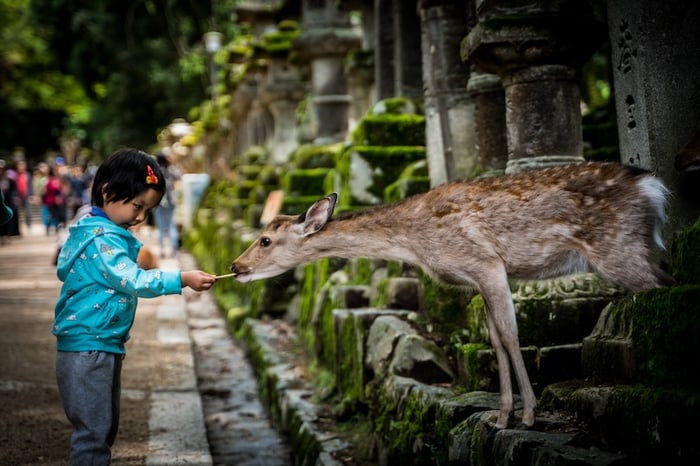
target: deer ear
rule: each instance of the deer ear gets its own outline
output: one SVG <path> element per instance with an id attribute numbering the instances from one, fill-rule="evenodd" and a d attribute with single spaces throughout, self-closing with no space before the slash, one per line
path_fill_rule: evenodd
<path id="1" fill-rule="evenodd" d="M 303 236 L 307 236 L 315 233 L 322 229 L 331 218 L 337 201 L 337 193 L 333 193 L 315 202 L 304 214 L 299 217 L 298 222 L 301 224 Z"/>

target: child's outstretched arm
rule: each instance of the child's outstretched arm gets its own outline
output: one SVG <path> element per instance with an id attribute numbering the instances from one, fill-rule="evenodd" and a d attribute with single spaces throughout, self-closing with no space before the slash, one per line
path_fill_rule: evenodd
<path id="1" fill-rule="evenodd" d="M 192 270 L 190 271 L 182 271 L 180 275 L 183 288 L 187 286 L 196 291 L 204 291 L 210 289 L 216 281 L 216 276 L 199 270 Z"/>

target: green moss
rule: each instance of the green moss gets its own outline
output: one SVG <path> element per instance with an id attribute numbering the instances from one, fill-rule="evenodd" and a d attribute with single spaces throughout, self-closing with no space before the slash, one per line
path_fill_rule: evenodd
<path id="1" fill-rule="evenodd" d="M 226 313 L 225 317 L 228 325 L 231 329 L 235 330 L 241 327 L 246 318 L 250 317 L 250 309 L 243 307 L 230 307 Z M 217 300 L 220 302 L 223 300 Z"/>
<path id="2" fill-rule="evenodd" d="M 467 307 L 466 313 L 467 317 L 464 332 L 469 342 L 475 342 L 488 343 L 489 341 L 486 318 L 486 307 L 482 295 L 475 295 Z"/>
<path id="3" fill-rule="evenodd" d="M 371 283 L 371 278 L 373 271 L 373 262 L 371 259 L 363 258 L 359 258 L 348 261 L 347 266 L 349 268 L 350 284 L 357 285 L 367 284 Z"/>
<path id="4" fill-rule="evenodd" d="M 303 413 L 299 413 L 295 406 L 290 406 L 287 414 L 288 420 L 287 435 L 287 439 L 291 448 L 294 453 L 295 460 L 300 464 L 316 464 L 322 448 L 312 431 L 305 424 L 307 416 Z"/>
<path id="5" fill-rule="evenodd" d="M 369 165 L 371 172 L 370 184 L 365 188 L 369 193 L 378 199 L 383 199 L 385 190 L 390 184 L 394 183 L 408 166 L 418 161 L 425 160 L 425 148 L 420 146 L 349 146 L 339 155 L 337 168 L 341 181 L 341 188 L 340 193 L 341 203 L 345 205 L 362 205 L 366 200 L 355 199 L 352 194 L 353 190 L 351 184 L 352 180 L 353 160 L 358 158 L 365 161 Z"/>
<path id="6" fill-rule="evenodd" d="M 700 339 L 700 286 L 684 286 L 679 287 L 650 290 L 630 298 L 622 305 L 631 306 L 629 315 L 633 316 L 632 336 L 640 378 L 640 382 L 655 386 L 700 388 L 700 348 L 697 344 Z"/>
<path id="7" fill-rule="evenodd" d="M 397 115 L 404 114 L 423 114 L 424 111 L 420 102 L 404 97 L 396 96 L 398 97 L 391 97 L 378 102 L 372 110 L 372 114 L 376 115 L 387 114 L 393 114 Z"/>
<path id="8" fill-rule="evenodd" d="M 271 165 L 263 165 L 260 170 L 256 181 L 260 184 L 272 187 L 276 187 L 280 185 L 280 178 L 279 171 L 278 167 Z"/>
<path id="9" fill-rule="evenodd" d="M 671 253 L 672 257 L 672 268 L 674 277 L 678 282 L 683 284 L 700 283 L 700 219 L 695 224 L 677 234 L 672 243 Z"/>
<path id="10" fill-rule="evenodd" d="M 292 48 L 292 41 L 298 36 L 300 32 L 297 28 L 292 28 L 292 23 L 288 22 L 285 29 L 278 29 L 273 32 L 265 33 L 258 44 L 259 47 L 269 54 L 279 56 L 286 56 Z"/>
<path id="11" fill-rule="evenodd" d="M 325 168 L 316 168 L 312 169 L 296 169 L 290 170 L 282 177 L 282 187 L 287 197 L 308 196 L 320 196 L 324 194 L 324 182 L 329 170 Z"/>
<path id="12" fill-rule="evenodd" d="M 361 119 L 353 133 L 351 140 L 353 145 L 382 146 L 425 146 L 425 118 L 421 115 L 403 114 L 399 115 L 391 114 L 385 114 L 383 115 L 369 115 Z"/>
<path id="13" fill-rule="evenodd" d="M 245 164 L 237 166 L 238 173 L 246 180 L 251 181 L 255 180 L 259 175 L 262 169 L 263 165 L 255 164 Z"/>
<path id="14" fill-rule="evenodd" d="M 490 390 L 498 387 L 493 387 L 494 374 L 493 359 L 486 356 L 485 350 L 489 350 L 491 347 L 483 343 L 465 343 L 460 344 L 455 347 L 459 370 L 459 383 L 463 390 L 468 391 L 477 391 Z"/>
<path id="15" fill-rule="evenodd" d="M 337 384 L 335 373 L 329 369 L 321 367 L 316 363 L 310 363 L 307 369 L 313 378 L 316 393 L 327 393 L 333 391 Z"/>
<path id="16" fill-rule="evenodd" d="M 397 202 L 403 199 L 422 193 L 427 192 L 430 188 L 430 181 L 429 177 L 421 177 L 417 178 L 404 178 L 400 179 L 386 187 L 384 191 L 384 201 L 388 203 Z"/>
<path id="17" fill-rule="evenodd" d="M 356 319 L 352 312 L 348 312 L 346 319 L 343 319 L 339 337 L 341 342 L 341 348 L 337 355 L 337 377 L 344 401 L 351 404 L 362 403 L 364 398 L 364 387 L 365 383 L 364 370 L 364 353 L 363 349 L 364 331 L 361 320 Z"/>
<path id="18" fill-rule="evenodd" d="M 430 320 L 436 324 L 448 334 L 455 330 L 464 328 L 466 321 L 466 310 L 474 294 L 461 287 L 447 286 L 437 282 L 432 279 L 426 274 L 421 271 L 420 276 L 424 299 L 425 310 Z"/>
<path id="19" fill-rule="evenodd" d="M 302 266 L 300 294 L 301 298 L 299 313 L 299 319 L 298 324 L 300 335 L 305 341 L 308 348 L 315 348 L 315 333 L 312 327 L 313 309 L 317 287 L 316 282 L 316 264 L 308 264 Z"/>
<path id="20" fill-rule="evenodd" d="M 291 196 L 285 195 L 282 207 L 281 208 L 281 214 L 290 215 L 298 215 L 306 212 L 311 205 L 323 196 L 320 191 L 318 194 L 303 196 Z"/>
<path id="21" fill-rule="evenodd" d="M 321 322 L 314 322 L 314 313 L 316 302 L 319 298 L 318 291 L 322 289 L 328 278 L 330 269 L 330 259 L 323 259 L 313 263 L 302 266 L 301 290 L 299 292 L 301 299 L 299 311 L 299 320 L 298 325 L 300 337 L 304 345 L 311 354 L 317 354 L 323 343 L 319 341 L 319 333 L 320 329 L 315 326 Z"/>
<path id="22" fill-rule="evenodd" d="M 330 145 L 318 145 L 308 144 L 302 145 L 291 155 L 292 163 L 295 167 L 300 169 L 323 168 L 335 168 L 336 158 L 342 149 L 342 144 L 339 143 Z"/>
<path id="23" fill-rule="evenodd" d="M 317 293 L 320 297 L 316 299 L 323 299 L 323 303 L 319 318 L 319 341 L 320 345 L 317 345 L 316 355 L 317 353 L 321 359 L 321 363 L 328 367 L 334 368 L 337 363 L 337 333 L 333 314 L 334 304 L 331 299 L 328 299 L 328 284 L 324 284 L 323 290 Z"/>
<path id="24" fill-rule="evenodd" d="M 436 423 L 436 411 L 440 399 L 444 398 L 445 392 L 436 390 L 430 387 L 425 387 L 421 389 L 411 390 L 404 393 L 399 401 L 385 395 L 381 400 L 382 406 L 377 425 L 377 433 L 386 445 L 387 464 L 446 464 L 447 444 L 448 438 L 437 436 Z"/>
<path id="25" fill-rule="evenodd" d="M 251 146 L 242 154 L 240 159 L 242 164 L 264 164 L 269 156 L 269 152 L 266 147 L 258 145 L 259 146 Z"/>
<path id="26" fill-rule="evenodd" d="M 589 431 L 596 432 L 602 442 L 625 452 L 629 455 L 632 463 L 643 460 L 643 464 L 663 464 L 669 461 L 673 464 L 692 464 L 700 455 L 694 430 L 687 427 L 694 425 L 700 413 L 700 393 L 675 389 L 658 389 L 646 386 L 630 386 L 600 387 L 582 387 L 574 390 L 565 400 L 568 409 L 576 414 L 578 419 L 586 423 Z"/>

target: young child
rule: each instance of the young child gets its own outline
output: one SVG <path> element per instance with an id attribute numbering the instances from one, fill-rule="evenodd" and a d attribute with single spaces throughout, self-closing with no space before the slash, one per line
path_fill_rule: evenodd
<path id="1" fill-rule="evenodd" d="M 138 299 L 178 293 L 187 286 L 197 291 L 209 290 L 216 281 L 216 276 L 201 271 L 145 270 L 138 267 L 136 260 L 141 244 L 128 229 L 144 221 L 151 210 L 157 206 L 166 190 L 165 179 L 154 158 L 136 149 L 123 149 L 114 153 L 97 171 L 92 188 L 92 210 L 70 227 L 70 234 L 62 248 L 57 261 L 57 274 L 63 285 L 55 309 L 55 319 L 52 332 L 57 338 L 56 376 L 65 412 L 74 429 L 71 439 L 70 465 L 107 465 L 111 458 L 111 447 L 116 437 L 119 420 L 121 368 L 130 329 L 133 323 Z"/>

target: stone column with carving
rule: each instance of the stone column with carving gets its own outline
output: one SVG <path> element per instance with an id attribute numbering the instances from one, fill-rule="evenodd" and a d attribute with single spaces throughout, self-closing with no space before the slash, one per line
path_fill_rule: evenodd
<path id="1" fill-rule="evenodd" d="M 622 162 L 651 170 L 665 182 L 674 195 L 669 207 L 669 218 L 664 231 L 664 238 L 671 238 L 674 232 L 693 223 L 700 213 L 700 184 L 694 172 L 679 172 L 683 168 L 674 167 L 674 157 L 700 133 L 700 59 L 698 55 L 700 48 L 700 3 L 695 0 L 679 0 L 671 2 L 660 2 L 652 0 L 616 0 L 607 2 L 615 96 L 621 157 Z"/>
<path id="2" fill-rule="evenodd" d="M 478 158 L 476 147 L 474 121 L 474 106 L 466 88 L 470 68 L 461 59 L 459 45 L 467 30 L 466 0 L 451 1 L 445 0 L 419 0 L 422 40 L 422 64 L 424 88 L 423 92 L 426 122 L 426 139 L 428 163 L 431 185 L 435 186 L 459 179 L 473 178 L 478 165 Z"/>
<path id="3" fill-rule="evenodd" d="M 316 116 L 317 125 L 315 143 L 325 144 L 340 141 L 346 136 L 348 128 L 348 114 L 351 98 L 348 94 L 344 60 L 349 51 L 360 47 L 361 41 L 360 35 L 351 26 L 348 12 L 341 9 L 341 5 L 336 0 L 304 0 L 302 7 L 302 32 L 294 41 L 294 48 L 301 56 L 310 61 L 312 102 Z"/>
<path id="4" fill-rule="evenodd" d="M 477 0 L 476 14 L 478 22 L 463 42 L 463 57 L 481 68 L 485 72 L 497 74 L 502 80 L 505 91 L 506 118 L 508 153 L 507 173 L 549 166 L 583 161 L 582 133 L 578 76 L 580 67 L 600 43 L 603 36 L 602 24 L 597 21 L 585 2 L 570 0 L 555 2 L 538 1 L 524 2 L 513 0 Z"/>

